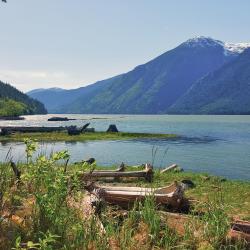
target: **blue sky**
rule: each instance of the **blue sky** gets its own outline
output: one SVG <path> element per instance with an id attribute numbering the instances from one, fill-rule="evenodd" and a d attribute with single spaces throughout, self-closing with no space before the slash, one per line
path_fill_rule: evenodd
<path id="1" fill-rule="evenodd" d="M 23 91 L 39 88 L 55 87 L 68 88 L 74 88 L 92 83 L 131 70 L 137 65 L 142 64 L 176 46 L 187 39 L 200 35 L 207 36 L 229 42 L 250 42 L 250 0 L 244 0 L 128 0 L 8 0 L 8 4 L 0 3 L 0 53 L 1 57 L 0 64 L 0 80 L 10 83 Z"/>

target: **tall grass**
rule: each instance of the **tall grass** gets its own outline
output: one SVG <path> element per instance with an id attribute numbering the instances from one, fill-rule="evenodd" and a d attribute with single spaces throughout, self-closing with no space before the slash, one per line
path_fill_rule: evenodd
<path id="1" fill-rule="evenodd" d="M 70 157 L 67 151 L 56 152 L 48 156 L 40 154 L 35 160 L 33 155 L 36 151 L 36 144 L 30 140 L 26 140 L 26 163 L 17 165 L 21 172 L 20 183 L 16 181 L 9 164 L 0 164 L 0 189 L 1 193 L 0 208 L 1 217 L 0 224 L 0 249 L 39 249 L 43 250 L 60 249 L 169 249 L 246 249 L 245 242 L 231 242 L 225 239 L 229 228 L 229 219 L 223 192 L 214 192 L 213 198 L 210 198 L 198 208 L 202 212 L 200 216 L 195 213 L 189 215 L 189 220 L 185 225 L 185 234 L 181 235 L 166 223 L 167 216 L 159 212 L 153 195 L 146 197 L 145 202 L 136 202 L 131 210 L 127 210 L 101 203 L 99 208 L 89 216 L 84 216 L 86 212 L 82 207 L 81 200 L 86 196 L 78 177 L 79 171 L 86 167 L 81 165 L 65 168 Z M 173 175 L 165 178 L 157 172 L 155 176 L 156 180 L 152 185 L 162 185 L 166 178 L 174 179 Z M 80 203 L 79 207 L 74 207 L 69 201 L 69 197 Z M 8 216 L 2 219 L 7 210 Z M 90 170 L 96 166 L 90 166 Z M 143 185 L 142 181 L 137 183 Z"/>

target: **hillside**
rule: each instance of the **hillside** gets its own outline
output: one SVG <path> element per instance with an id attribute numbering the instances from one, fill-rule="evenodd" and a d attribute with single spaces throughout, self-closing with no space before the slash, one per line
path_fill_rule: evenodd
<path id="1" fill-rule="evenodd" d="M 246 49 L 241 55 L 231 62 L 225 65 L 216 71 L 210 74 L 204 78 L 196 82 L 187 93 L 174 104 L 168 111 L 172 113 L 201 114 L 250 114 L 250 49 Z"/>
<path id="2" fill-rule="evenodd" d="M 127 73 L 84 87 L 72 90 L 53 89 L 41 90 L 37 90 L 27 93 L 32 97 L 36 98 L 44 103 L 50 113 L 117 113 L 144 114 L 167 113 L 175 104 L 190 88 L 194 83 L 208 74 L 218 69 L 225 64 L 233 60 L 249 46 L 249 44 L 229 44 L 210 38 L 202 37 L 198 37 L 189 40 L 145 64 L 139 66 Z"/>
<path id="3" fill-rule="evenodd" d="M 47 112 L 43 104 L 21 92 L 15 88 L 8 84 L 4 83 L 0 81 L 0 116 L 13 116 L 29 114 L 43 114 L 47 113 Z"/>

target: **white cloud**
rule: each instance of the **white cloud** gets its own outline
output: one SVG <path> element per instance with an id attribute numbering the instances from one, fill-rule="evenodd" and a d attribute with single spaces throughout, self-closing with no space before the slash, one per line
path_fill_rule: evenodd
<path id="1" fill-rule="evenodd" d="M 72 81 L 72 78 L 70 82 L 70 76 L 67 74 L 63 72 L 57 71 L 58 72 L 38 71 L 14 70 L 0 70 L 0 77 L 1 81 L 7 82 L 21 90 L 25 92 L 25 91 L 33 89 L 42 87 L 43 88 L 51 87 L 52 85 L 55 86 L 59 84 L 61 86 L 57 86 L 64 88 L 71 87 L 69 83 Z"/>
<path id="2" fill-rule="evenodd" d="M 52 78 L 64 78 L 68 76 L 63 72 L 54 72 L 36 71 L 30 71 L 12 70 L 0 70 L 0 77 L 7 78 L 12 78 L 16 79 L 25 78 L 32 79 L 36 78 L 38 79 L 42 79 L 47 78 L 45 79 Z"/>

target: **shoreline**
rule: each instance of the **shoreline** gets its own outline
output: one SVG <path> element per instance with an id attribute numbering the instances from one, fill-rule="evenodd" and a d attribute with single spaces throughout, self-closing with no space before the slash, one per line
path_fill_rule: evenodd
<path id="1" fill-rule="evenodd" d="M 0 142 L 22 142 L 26 138 L 34 139 L 39 142 L 55 142 L 60 141 L 71 142 L 69 141 L 75 142 L 79 141 L 110 140 L 123 140 L 144 139 L 170 139 L 168 140 L 179 138 L 180 136 L 173 134 L 164 134 L 142 133 L 138 133 L 120 132 L 116 133 L 98 132 L 89 132 L 83 133 L 79 135 L 74 135 L 72 136 L 67 134 L 67 132 L 45 132 L 43 133 L 17 133 L 10 135 L 4 135 L 0 136 Z"/>

